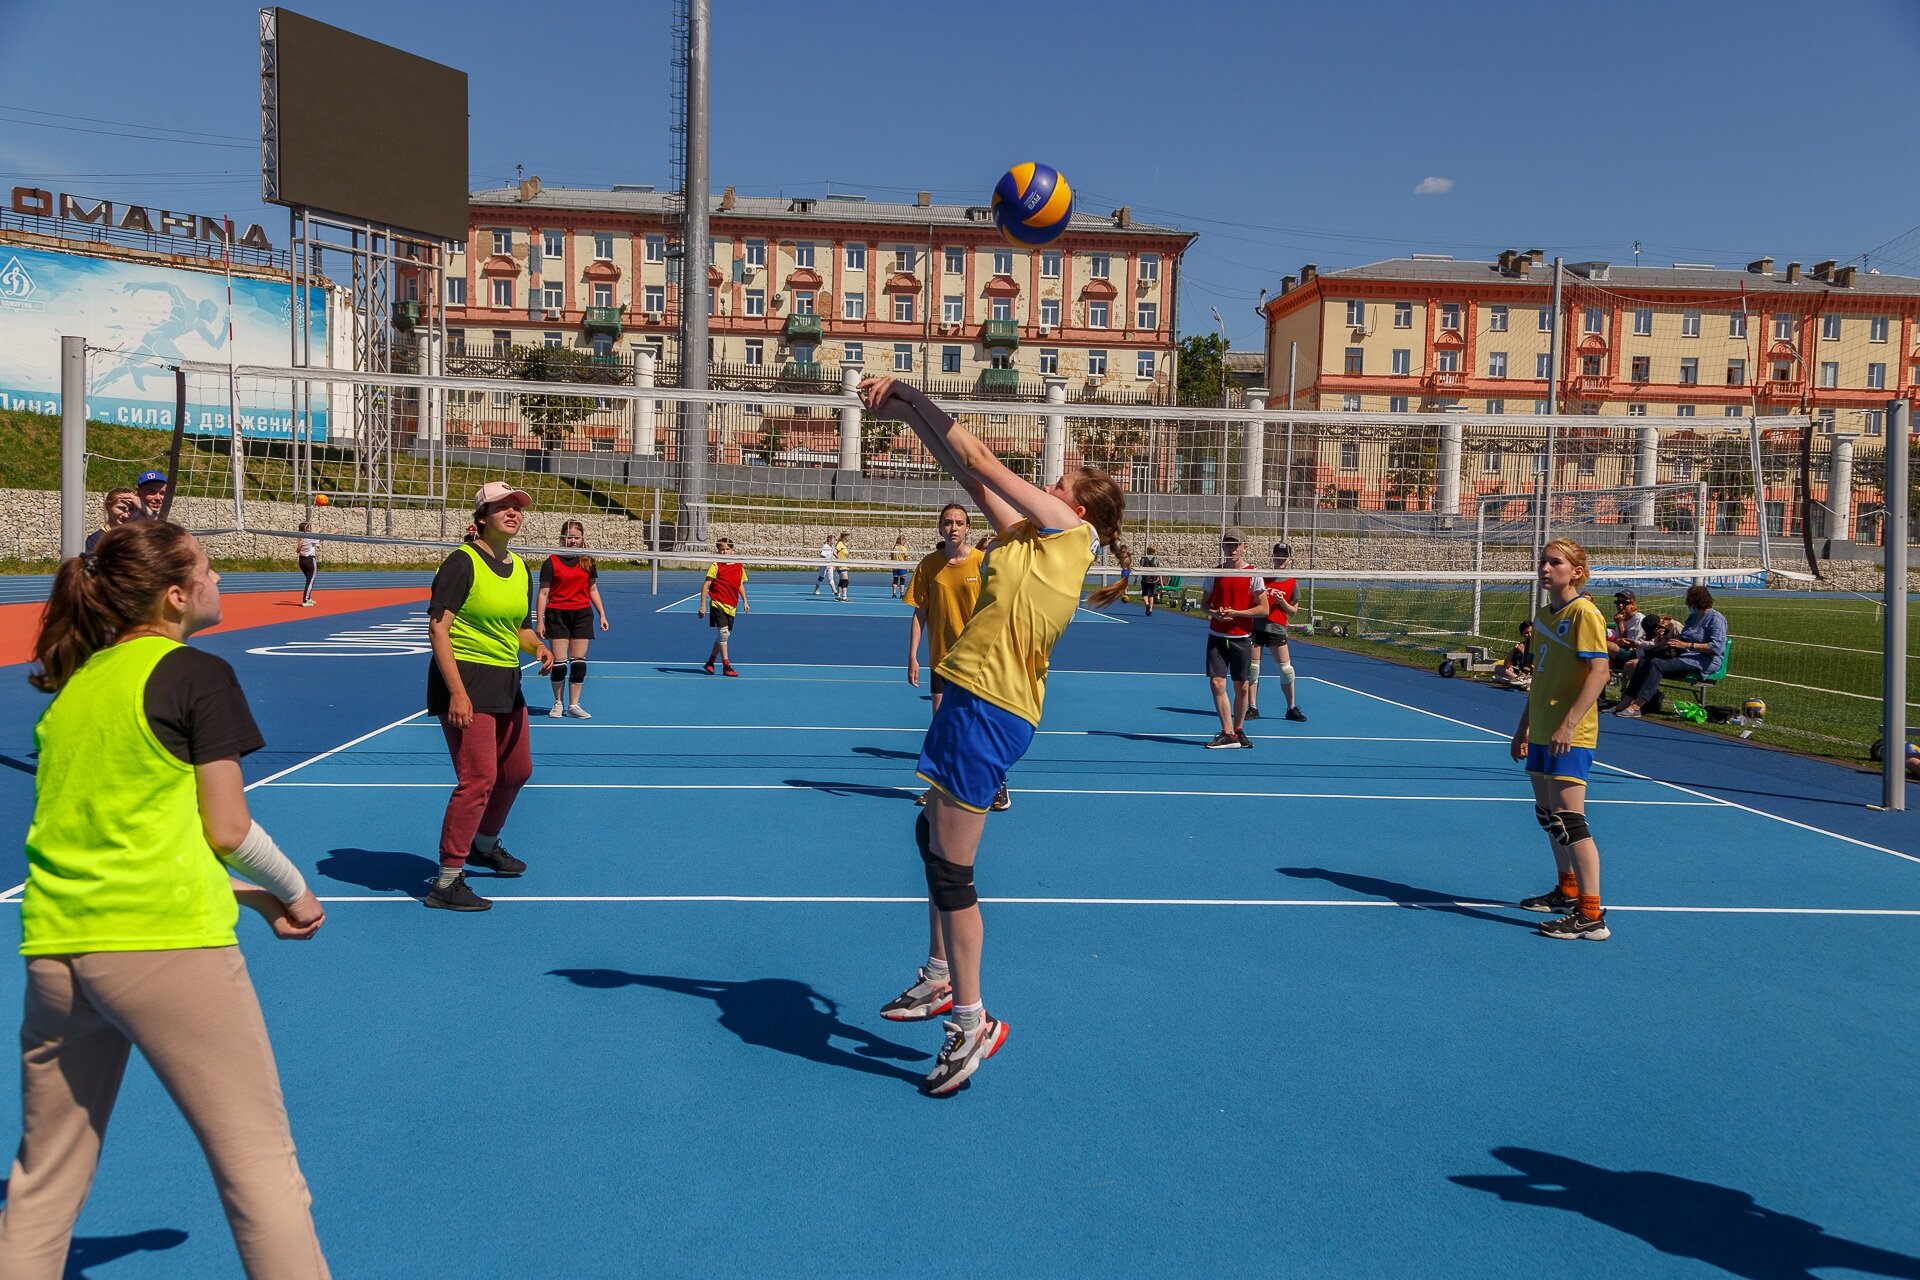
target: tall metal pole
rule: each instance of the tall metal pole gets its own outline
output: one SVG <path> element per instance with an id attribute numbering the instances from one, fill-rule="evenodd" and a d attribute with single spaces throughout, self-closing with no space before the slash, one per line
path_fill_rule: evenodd
<path id="1" fill-rule="evenodd" d="M 1559 413 L 1560 370 L 1563 352 L 1562 275 L 1562 257 L 1556 256 L 1553 261 L 1550 305 L 1552 316 L 1550 336 L 1548 395 L 1549 422 L 1546 431 L 1543 482 L 1538 486 L 1540 494 L 1540 509 L 1537 515 L 1532 567 L 1536 566 L 1550 536 L 1550 509 L 1553 493 L 1553 474 L 1555 459 L 1555 430 L 1551 417 Z"/>
<path id="2" fill-rule="evenodd" d="M 709 265 L 710 243 L 709 104 L 709 0 L 689 0 L 686 114 L 685 201 L 686 226 L 682 278 L 682 387 L 703 391 L 709 388 Z M 681 548 L 703 546 L 707 539 L 708 406 L 683 402 L 680 409 L 678 506 L 675 521 L 675 542 Z"/>
<path id="3" fill-rule="evenodd" d="M 63 335 L 61 341 L 60 553 L 63 560 L 83 552 L 87 525 L 86 462 L 87 381 L 85 339 L 81 336 Z"/>
<path id="4" fill-rule="evenodd" d="M 1909 405 L 1905 399 L 1888 401 L 1883 530 L 1884 571 L 1883 652 L 1883 809 L 1903 811 L 1906 756 L 1907 626 L 1909 507 Z"/>
<path id="5" fill-rule="evenodd" d="M 1767 525 L 1768 514 L 1760 432 L 1757 409 L 1749 413 L 1749 447 L 1759 555 L 1763 570 L 1771 572 L 1770 535 Z"/>
<path id="6" fill-rule="evenodd" d="M 1294 423 L 1290 418 L 1285 427 L 1285 469 L 1283 479 L 1282 540 L 1290 543 L 1290 514 L 1291 492 L 1294 467 Z M 1294 408 L 1297 367 L 1297 342 L 1290 341 L 1287 389 L 1287 409 L 1291 412 Z"/>

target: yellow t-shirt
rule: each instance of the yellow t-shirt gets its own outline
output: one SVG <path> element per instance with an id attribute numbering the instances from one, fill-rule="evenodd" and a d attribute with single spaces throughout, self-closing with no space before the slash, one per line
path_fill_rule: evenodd
<path id="1" fill-rule="evenodd" d="M 1558 612 L 1549 604 L 1540 606 L 1534 618 L 1535 669 L 1529 693 L 1529 741 L 1545 745 L 1564 721 L 1568 706 L 1576 700 L 1588 674 L 1590 659 L 1607 657 L 1605 620 L 1598 607 L 1586 596 L 1578 596 Z M 1597 746 L 1598 705 L 1590 705 L 1575 728 L 1571 745 L 1586 748 Z"/>
<path id="2" fill-rule="evenodd" d="M 913 571 L 904 598 L 909 605 L 926 613 L 930 665 L 937 668 L 974 613 L 981 591 L 981 569 L 984 553 L 969 545 L 959 563 L 950 564 L 944 552 L 937 549 L 923 558 Z"/>
<path id="3" fill-rule="evenodd" d="M 1025 520 L 998 538 L 981 563 L 981 588 L 975 612 L 937 669 L 941 677 L 1037 726 L 1040 720 L 1050 651 L 1074 615 L 1093 556 L 1094 534 L 1085 523 L 1048 533 Z"/>
<path id="4" fill-rule="evenodd" d="M 892 549 L 891 558 L 896 561 L 905 561 L 911 558 L 911 554 L 910 550 L 906 545 L 897 543 Z"/>

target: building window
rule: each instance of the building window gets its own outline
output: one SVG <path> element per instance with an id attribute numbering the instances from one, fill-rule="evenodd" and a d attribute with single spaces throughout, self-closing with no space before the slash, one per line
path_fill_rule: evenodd
<path id="1" fill-rule="evenodd" d="M 964 323 L 964 297 L 960 295 L 946 295 L 942 301 L 942 323 L 947 324 L 958 325 Z"/>
<path id="2" fill-rule="evenodd" d="M 1509 308 L 1505 305 L 1493 305 L 1488 308 L 1488 328 L 1490 332 L 1508 332 L 1509 320 Z"/>
<path id="3" fill-rule="evenodd" d="M 1742 339 L 1747 337 L 1747 314 L 1743 311 L 1737 311 L 1729 314 L 1728 337 Z"/>
<path id="4" fill-rule="evenodd" d="M 1405 396 L 1394 396 L 1389 398 L 1389 413 L 1408 413 L 1409 398 Z"/>
<path id="5" fill-rule="evenodd" d="M 1869 341 L 1873 343 L 1887 343 L 1889 336 L 1889 316 L 1877 316 L 1870 319 L 1870 326 Z"/>
<path id="6" fill-rule="evenodd" d="M 604 283 L 597 283 L 592 286 L 592 305 L 596 307 L 611 308 L 614 304 L 613 285 Z"/>
<path id="7" fill-rule="evenodd" d="M 463 277 L 456 276 L 446 278 L 446 301 L 449 306 L 464 306 L 466 302 L 466 296 L 467 280 Z"/>
<path id="8" fill-rule="evenodd" d="M 806 315 L 815 315 L 816 296 L 813 290 L 795 290 L 793 295 L 794 301 L 793 310 L 795 314 Z"/>
<path id="9" fill-rule="evenodd" d="M 1777 341 L 1791 341 L 1794 335 L 1794 318 L 1791 314 L 1783 313 L 1776 313 L 1773 318 L 1773 339 Z"/>
<path id="10" fill-rule="evenodd" d="M 844 296 L 843 301 L 843 315 L 846 320 L 853 321 L 864 321 L 866 312 L 866 295 L 862 293 L 851 293 Z"/>
<path id="11" fill-rule="evenodd" d="M 1342 397 L 1342 412 L 1361 412 L 1362 397 L 1358 394 L 1347 394 Z"/>
<path id="12" fill-rule="evenodd" d="M 1824 389 L 1838 388 L 1838 362 L 1832 361 L 1820 363 L 1818 386 Z"/>
<path id="13" fill-rule="evenodd" d="M 1699 338 L 1701 334 L 1701 313 L 1697 311 L 1685 311 L 1682 315 L 1681 337 L 1686 338 Z"/>
<path id="14" fill-rule="evenodd" d="M 1152 302 L 1140 302 L 1137 307 L 1137 328 L 1151 330 L 1157 328 L 1157 304 Z"/>
<path id="15" fill-rule="evenodd" d="M 763 239 L 748 239 L 745 243 L 744 261 L 747 266 L 762 267 L 766 265 L 767 242 Z"/>
<path id="16" fill-rule="evenodd" d="M 943 269 L 946 274 L 958 275 L 964 273 L 965 268 L 964 255 L 964 249 L 948 247 L 943 250 Z"/>
<path id="17" fill-rule="evenodd" d="M 1740 405 L 1727 405 L 1723 407 L 1723 416 L 1729 418 L 1738 418 L 1744 416 L 1745 411 Z"/>
<path id="18" fill-rule="evenodd" d="M 1638 308 L 1634 310 L 1633 327 L 1633 335 L 1638 336 L 1651 336 L 1652 330 L 1653 312 L 1651 308 Z"/>
<path id="19" fill-rule="evenodd" d="M 913 348 L 911 343 L 895 343 L 893 349 L 892 369 L 897 372 L 911 372 L 913 368 Z"/>
<path id="20" fill-rule="evenodd" d="M 1012 299 L 1007 297 L 995 297 L 990 300 L 990 319 L 1004 321 L 1013 319 L 1012 310 Z"/>
<path id="21" fill-rule="evenodd" d="M 646 285 L 643 290 L 643 308 L 645 312 L 657 316 L 664 312 L 665 294 L 665 288 L 661 285 Z"/>
<path id="22" fill-rule="evenodd" d="M 1460 352 L 1456 349 L 1445 349 L 1436 352 L 1437 369 L 1446 372 L 1458 372 L 1460 367 Z"/>
<path id="23" fill-rule="evenodd" d="M 562 232 L 556 231 L 544 231 L 542 235 L 542 254 L 544 258 L 563 259 L 564 255 L 564 237 Z"/>
<path id="24" fill-rule="evenodd" d="M 1584 308 L 1583 332 L 1587 334 L 1595 335 L 1603 333 L 1605 315 L 1604 308 L 1591 306 Z"/>
<path id="25" fill-rule="evenodd" d="M 1359 347 L 1346 347 L 1344 354 L 1344 373 L 1350 376 L 1359 376 L 1364 374 L 1364 349 Z"/>
<path id="26" fill-rule="evenodd" d="M 1691 404 L 1681 404 L 1675 406 L 1675 416 L 1682 417 L 1692 417 L 1696 416 L 1696 406 Z"/>
<path id="27" fill-rule="evenodd" d="M 493 307 L 503 309 L 511 309 L 514 304 L 514 281 L 506 279 L 493 279 L 491 283 L 491 302 Z"/>
<path id="28" fill-rule="evenodd" d="M 1357 442 L 1341 442 L 1339 446 L 1338 465 L 1339 470 L 1351 472 L 1359 470 L 1359 447 Z M 1347 407 L 1351 410 L 1357 409 L 1357 397 L 1352 397 L 1355 403 Z"/>
<path id="29" fill-rule="evenodd" d="M 946 345 L 941 348 L 941 372 L 949 374 L 958 374 L 961 370 L 961 362 L 962 352 L 960 346 Z"/>
<path id="30" fill-rule="evenodd" d="M 564 285 L 560 282 L 547 282 L 542 285 L 541 292 L 541 305 L 545 310 L 558 312 L 564 308 Z"/>
<path id="31" fill-rule="evenodd" d="M 843 361 L 848 364 L 859 366 L 864 363 L 864 344 L 860 342 L 849 342 L 844 344 L 843 355 Z"/>
<path id="32" fill-rule="evenodd" d="M 1039 323 L 1044 327 L 1058 327 L 1060 322 L 1060 303 L 1058 299 L 1050 298 L 1041 300 L 1039 310 Z"/>
<path id="33" fill-rule="evenodd" d="M 1098 279 L 1108 279 L 1110 274 L 1110 255 L 1103 253 L 1094 253 L 1089 255 L 1089 273 L 1091 278 Z"/>
<path id="34" fill-rule="evenodd" d="M 1059 371 L 1059 350 L 1052 348 L 1041 348 L 1039 354 L 1039 372 L 1043 375 L 1057 375 Z"/>
<path id="35" fill-rule="evenodd" d="M 813 240 L 795 240 L 793 244 L 793 265 L 797 267 L 811 267 L 813 263 Z"/>
<path id="36" fill-rule="evenodd" d="M 908 323 L 914 320 L 914 309 L 915 297 L 910 294 L 894 294 L 892 302 L 892 317 L 895 323 Z"/>
<path id="37" fill-rule="evenodd" d="M 750 317 L 763 317 L 766 313 L 766 294 L 764 289 L 749 289 L 744 291 L 744 315 Z"/>
<path id="38" fill-rule="evenodd" d="M 557 332 L 544 332 L 542 336 L 542 346 L 547 349 L 558 349 L 562 347 L 564 342 L 563 334 Z"/>
<path id="39" fill-rule="evenodd" d="M 1483 454 L 1482 465 L 1482 473 L 1486 475 L 1497 475 L 1502 471 L 1503 454 L 1498 448 L 1490 448 Z"/>
<path id="40" fill-rule="evenodd" d="M 1680 385 L 1695 385 L 1699 382 L 1698 373 L 1699 359 L 1692 357 L 1681 359 L 1679 381 Z"/>
<path id="41" fill-rule="evenodd" d="M 1486 412 L 1490 415 L 1504 415 L 1504 399 L 1491 399 L 1486 402 Z"/>
<path id="42" fill-rule="evenodd" d="M 664 235 L 645 235 L 643 243 L 643 251 L 644 261 L 648 263 L 660 263 L 665 261 L 666 241 Z"/>
<path id="43" fill-rule="evenodd" d="M 848 243 L 844 248 L 845 269 L 849 271 L 865 271 L 867 263 L 867 246 L 863 243 Z"/>
<path id="44" fill-rule="evenodd" d="M 1506 352 L 1488 352 L 1488 378 L 1503 379 L 1507 378 L 1508 362 L 1508 356 Z"/>
<path id="45" fill-rule="evenodd" d="M 1650 356 L 1636 356 L 1631 359 L 1630 374 L 1630 380 L 1634 383 L 1644 384 L 1650 382 Z"/>
<path id="46" fill-rule="evenodd" d="M 1594 378 L 1602 376 L 1602 358 L 1598 356 L 1583 356 L 1581 360 L 1581 376 L 1585 377 Z"/>
<path id="47" fill-rule="evenodd" d="M 1159 277 L 1159 256 L 1155 254 L 1142 254 L 1138 261 L 1138 278 L 1143 282 L 1149 283 L 1156 282 Z"/>
<path id="48" fill-rule="evenodd" d="M 1884 389 L 1886 385 L 1886 363 L 1869 363 L 1867 367 L 1867 377 L 1866 384 L 1868 389 Z"/>
<path id="49" fill-rule="evenodd" d="M 1864 416 L 1864 430 L 1866 435 L 1877 437 L 1883 435 L 1884 425 L 1884 410 L 1868 410 Z"/>
<path id="50" fill-rule="evenodd" d="M 1546 415 L 1549 410 L 1549 402 L 1545 400 L 1537 400 L 1533 402 L 1533 413 L 1537 415 Z"/>
<path id="51" fill-rule="evenodd" d="M 1536 353 L 1534 378 L 1538 380 L 1544 380 L 1551 377 L 1551 353 Z"/>
<path id="52" fill-rule="evenodd" d="M 910 247 L 896 247 L 893 251 L 893 271 L 911 274 L 916 270 L 917 254 L 916 250 Z"/>
<path id="53" fill-rule="evenodd" d="M 1096 301 L 1088 303 L 1088 328 L 1105 329 L 1109 327 L 1109 304 L 1104 301 Z"/>
<path id="54" fill-rule="evenodd" d="M 1043 279 L 1061 279 L 1062 255 L 1058 250 L 1042 251 L 1041 258 L 1041 275 Z"/>
<path id="55" fill-rule="evenodd" d="M 1104 377 L 1108 369 L 1107 352 L 1103 350 L 1090 350 L 1087 354 L 1087 372 L 1090 377 Z"/>
<path id="56" fill-rule="evenodd" d="M 1410 376 L 1410 349 L 1395 349 L 1391 352 L 1390 363 L 1390 371 L 1393 376 Z"/>
<path id="57" fill-rule="evenodd" d="M 593 236 L 594 250 L 594 256 L 596 260 L 611 261 L 614 254 L 614 235 L 609 232 L 595 232 Z"/>
<path id="58" fill-rule="evenodd" d="M 1364 302 L 1356 300 L 1349 300 L 1346 304 L 1346 324 L 1350 327 L 1364 327 L 1366 323 Z"/>
<path id="59" fill-rule="evenodd" d="M 1539 307 L 1537 314 L 1537 328 L 1539 332 L 1548 333 L 1553 330 L 1553 313 L 1551 307 Z"/>
<path id="60" fill-rule="evenodd" d="M 1726 372 L 1726 384 L 1730 386 L 1745 386 L 1745 360 L 1738 358 L 1733 358 L 1728 360 Z"/>
<path id="61" fill-rule="evenodd" d="M 1648 412 L 1648 406 L 1644 403 L 1629 403 L 1628 408 L 1628 416 L 1647 416 Z"/>
<path id="62" fill-rule="evenodd" d="M 1461 328 L 1461 306 L 1456 303 L 1442 304 L 1440 326 L 1444 330 L 1458 332 Z"/>
<path id="63" fill-rule="evenodd" d="M 1397 329 L 1411 329 L 1413 321 L 1413 304 L 1409 302 L 1395 302 L 1394 307 L 1394 314 L 1393 327 Z"/>
<path id="64" fill-rule="evenodd" d="M 510 331 L 504 330 L 496 330 L 491 332 L 492 342 L 492 354 L 499 356 L 504 356 L 509 352 L 512 342 L 512 335 Z"/>
<path id="65" fill-rule="evenodd" d="M 744 345 L 744 363 L 749 366 L 757 366 L 764 363 L 764 341 L 759 339 L 747 339 Z"/>
<path id="66" fill-rule="evenodd" d="M 1829 435 L 1834 434 L 1836 415 L 1833 409 L 1826 409 L 1819 412 L 1816 418 L 1816 424 L 1820 434 Z"/>
<path id="67" fill-rule="evenodd" d="M 1841 333 L 1841 317 L 1837 315 L 1827 315 L 1822 317 L 1822 339 L 1828 341 L 1836 341 L 1840 339 Z"/>
<path id="68" fill-rule="evenodd" d="M 493 253 L 497 255 L 509 255 L 512 251 L 512 234 L 511 230 L 497 229 L 492 231 Z"/>
<path id="69" fill-rule="evenodd" d="M 993 254 L 992 266 L 994 275 L 1011 276 L 1014 270 L 1014 255 L 1011 249 L 1000 248 L 995 250 Z"/>

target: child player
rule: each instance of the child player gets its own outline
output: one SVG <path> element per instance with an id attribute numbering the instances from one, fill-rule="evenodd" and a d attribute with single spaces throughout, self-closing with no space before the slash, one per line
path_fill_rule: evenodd
<path id="1" fill-rule="evenodd" d="M 919 682 L 918 652 L 921 635 L 926 632 L 930 666 L 937 669 L 973 614 L 979 597 L 983 552 L 969 544 L 970 520 L 965 506 L 950 502 L 939 514 L 941 540 L 936 549 L 918 563 L 908 584 L 905 597 L 914 610 L 909 626 L 908 683 L 917 689 Z M 930 675 L 932 710 L 938 712 L 945 683 L 936 672 Z M 1010 808 L 1010 800 L 1004 782 L 996 793 L 991 808 L 998 811 Z M 925 805 L 928 793 L 923 793 L 915 803 Z M 936 933 L 934 954 L 940 954 Z"/>
<path id="2" fill-rule="evenodd" d="M 1011 472 L 974 434 L 959 426 L 917 389 L 887 378 L 868 378 L 859 387 L 866 408 L 909 424 L 933 456 L 969 494 L 998 532 L 982 568 L 980 596 L 973 616 L 937 667 L 945 689 L 923 745 L 917 772 L 936 792 L 916 822 L 916 841 L 923 861 L 938 941 L 926 968 L 899 1000 L 916 1000 L 937 983 L 933 970 L 944 962 L 951 986 L 952 1016 L 941 1052 L 922 1089 L 935 1096 L 953 1093 L 1005 1043 L 1008 1026 L 983 1009 L 980 969 L 983 926 L 974 883 L 974 865 L 990 802 L 1012 766 L 1031 743 L 1041 715 L 1049 653 L 1075 613 L 1096 542 L 1113 547 L 1123 570 L 1129 567 L 1126 549 L 1117 544 L 1125 497 L 1113 480 L 1095 469 L 1070 469 L 1044 490 Z M 1119 580 L 1090 594 L 1089 604 L 1101 608 L 1117 599 L 1126 585 Z M 1065 826 L 1055 834 L 1062 839 L 1081 838 Z"/>
<path id="3" fill-rule="evenodd" d="M 1513 759 L 1525 762 L 1536 800 L 1536 819 L 1549 836 L 1558 872 L 1556 888 L 1520 903 L 1524 909 L 1562 915 L 1539 926 L 1540 933 L 1551 938 L 1605 940 L 1611 935 L 1601 901 L 1599 854 L 1584 814 L 1587 783 L 1597 744 L 1597 701 L 1609 678 L 1605 617 L 1581 591 L 1589 577 L 1588 556 L 1580 545 L 1564 538 L 1548 542 L 1540 559 L 1539 580 L 1549 599 L 1535 614 L 1536 666 L 1526 706 L 1510 743 Z"/>
<path id="4" fill-rule="evenodd" d="M 905 600 L 910 571 L 904 564 L 912 558 L 905 533 L 898 534 L 890 557 L 895 563 L 892 573 L 890 596 Z"/>
<path id="5" fill-rule="evenodd" d="M 1220 576 L 1209 579 L 1205 598 L 1209 622 L 1205 666 L 1222 731 L 1206 744 L 1208 749 L 1252 748 L 1252 740 L 1244 733 L 1244 722 L 1251 699 L 1250 676 L 1258 655 L 1250 638 L 1252 620 L 1268 618 L 1264 581 L 1258 576 Z M 1221 534 L 1222 570 L 1246 570 L 1252 566 L 1243 554 L 1245 538 L 1239 529 L 1228 529 Z M 1230 694 L 1227 687 L 1229 679 L 1234 683 Z"/>
<path id="6" fill-rule="evenodd" d="M 1303 723 L 1307 719 L 1297 704 L 1294 669 L 1291 663 L 1286 627 L 1288 621 L 1296 610 L 1297 579 L 1267 579 L 1265 595 L 1269 611 L 1266 618 L 1256 620 L 1252 630 L 1253 658 L 1246 719 L 1258 719 L 1257 696 L 1263 650 L 1272 650 L 1288 707 L 1285 719 Z M 1277 542 L 1272 548 L 1273 569 L 1282 573 L 1291 561 L 1291 548 L 1288 542 Z"/>
<path id="7" fill-rule="evenodd" d="M 717 658 L 726 677 L 735 677 L 739 674 L 729 660 L 728 645 L 737 610 L 751 611 L 743 588 L 748 578 L 743 564 L 730 560 L 734 547 L 730 538 L 722 537 L 716 541 L 716 551 L 723 558 L 709 565 L 701 587 L 698 611 L 701 618 L 708 618 L 711 604 L 710 625 L 716 629 L 716 637 L 703 668 L 708 675 L 713 674 Z"/>

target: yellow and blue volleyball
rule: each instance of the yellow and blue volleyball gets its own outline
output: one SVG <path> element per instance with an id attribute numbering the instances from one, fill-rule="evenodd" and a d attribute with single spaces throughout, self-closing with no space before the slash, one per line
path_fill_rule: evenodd
<path id="1" fill-rule="evenodd" d="M 1037 245 L 1050 243 L 1067 229 L 1073 210 L 1073 192 L 1065 177 L 1049 166 L 1032 162 L 1024 162 L 1013 167 L 998 182 L 993 193 L 991 209 L 998 228 L 1006 239 L 1016 244 Z"/>
<path id="2" fill-rule="evenodd" d="M 1764 700 L 1757 698 L 1749 698 L 1742 703 L 1742 714 L 1750 719 L 1759 720 L 1765 720 L 1767 713 L 1767 705 Z"/>

